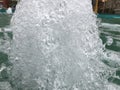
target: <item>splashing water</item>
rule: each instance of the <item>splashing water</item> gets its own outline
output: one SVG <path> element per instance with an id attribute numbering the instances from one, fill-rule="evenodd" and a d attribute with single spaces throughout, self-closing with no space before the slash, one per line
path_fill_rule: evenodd
<path id="1" fill-rule="evenodd" d="M 96 17 L 93 13 L 92 9 L 91 0 L 21 0 L 18 5 L 15 13 L 12 19 L 11 25 L 12 27 L 14 38 L 13 36 L 13 41 L 11 53 L 11 57 L 10 59 L 13 64 L 13 67 L 11 71 L 10 81 L 12 86 L 13 90 L 115 90 L 117 89 L 107 82 L 108 76 L 112 75 L 114 70 L 113 70 L 100 61 L 103 54 L 103 47 L 100 39 L 98 34 L 96 22 Z"/>

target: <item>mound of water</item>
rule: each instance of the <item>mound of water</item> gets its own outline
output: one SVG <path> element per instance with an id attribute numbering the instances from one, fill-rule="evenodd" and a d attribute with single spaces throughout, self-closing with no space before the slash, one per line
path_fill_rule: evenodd
<path id="1" fill-rule="evenodd" d="M 113 74 L 112 70 L 103 64 L 100 60 L 102 56 L 103 52 L 103 47 L 100 39 L 98 34 L 96 22 L 96 17 L 93 13 L 91 4 L 91 0 L 21 0 L 18 5 L 15 13 L 12 19 L 11 25 L 12 27 L 14 38 L 13 36 L 13 41 L 11 53 L 11 57 L 10 59 L 13 64 L 13 67 L 11 71 L 10 81 L 13 89 L 16 90 L 109 90 L 109 85 L 107 80 L 108 76 Z"/>

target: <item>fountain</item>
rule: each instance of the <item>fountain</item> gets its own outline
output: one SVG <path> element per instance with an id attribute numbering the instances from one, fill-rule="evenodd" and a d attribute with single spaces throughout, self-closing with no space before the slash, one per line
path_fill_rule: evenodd
<path id="1" fill-rule="evenodd" d="M 17 6 L 16 12 L 12 18 L 11 25 L 13 32 L 13 40 L 11 48 L 11 54 L 10 61 L 13 65 L 11 70 L 10 77 L 9 81 L 13 90 L 115 90 L 117 89 L 110 85 L 107 80 L 113 73 L 110 67 L 106 66 L 101 60 L 103 53 L 103 46 L 101 41 L 99 38 L 99 34 L 97 30 L 96 20 L 96 16 L 94 14 L 92 10 L 91 0 L 21 0 Z"/>

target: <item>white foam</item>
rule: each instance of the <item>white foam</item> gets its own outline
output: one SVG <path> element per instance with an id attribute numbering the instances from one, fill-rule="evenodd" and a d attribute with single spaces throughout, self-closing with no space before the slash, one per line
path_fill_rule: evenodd
<path id="1" fill-rule="evenodd" d="M 81 90 L 107 90 L 106 84 L 108 85 L 107 79 L 112 71 L 110 67 L 106 66 L 101 60 L 103 54 L 103 46 L 101 41 L 98 35 L 98 29 L 96 23 L 96 17 L 92 10 L 91 0 L 21 0 L 17 7 L 17 10 L 12 18 L 12 22 L 13 40 L 11 54 L 11 61 L 13 64 L 11 82 L 15 83 L 14 86 L 15 90 L 19 88 L 29 90 L 57 90 L 67 90 L 71 89 L 72 90 L 76 89 Z"/>

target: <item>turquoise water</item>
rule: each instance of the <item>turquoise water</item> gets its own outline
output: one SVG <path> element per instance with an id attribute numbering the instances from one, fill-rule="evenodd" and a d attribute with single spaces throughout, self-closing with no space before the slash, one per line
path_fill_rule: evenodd
<path id="1" fill-rule="evenodd" d="M 115 15 L 103 14 L 98 14 L 98 18 L 102 18 L 102 22 L 107 23 L 116 24 L 120 24 L 120 15 Z"/>
<path id="2" fill-rule="evenodd" d="M 120 19 L 120 15 L 110 14 L 98 14 L 97 16 L 98 18 L 102 18 L 103 20 L 103 18 L 110 19 Z"/>

